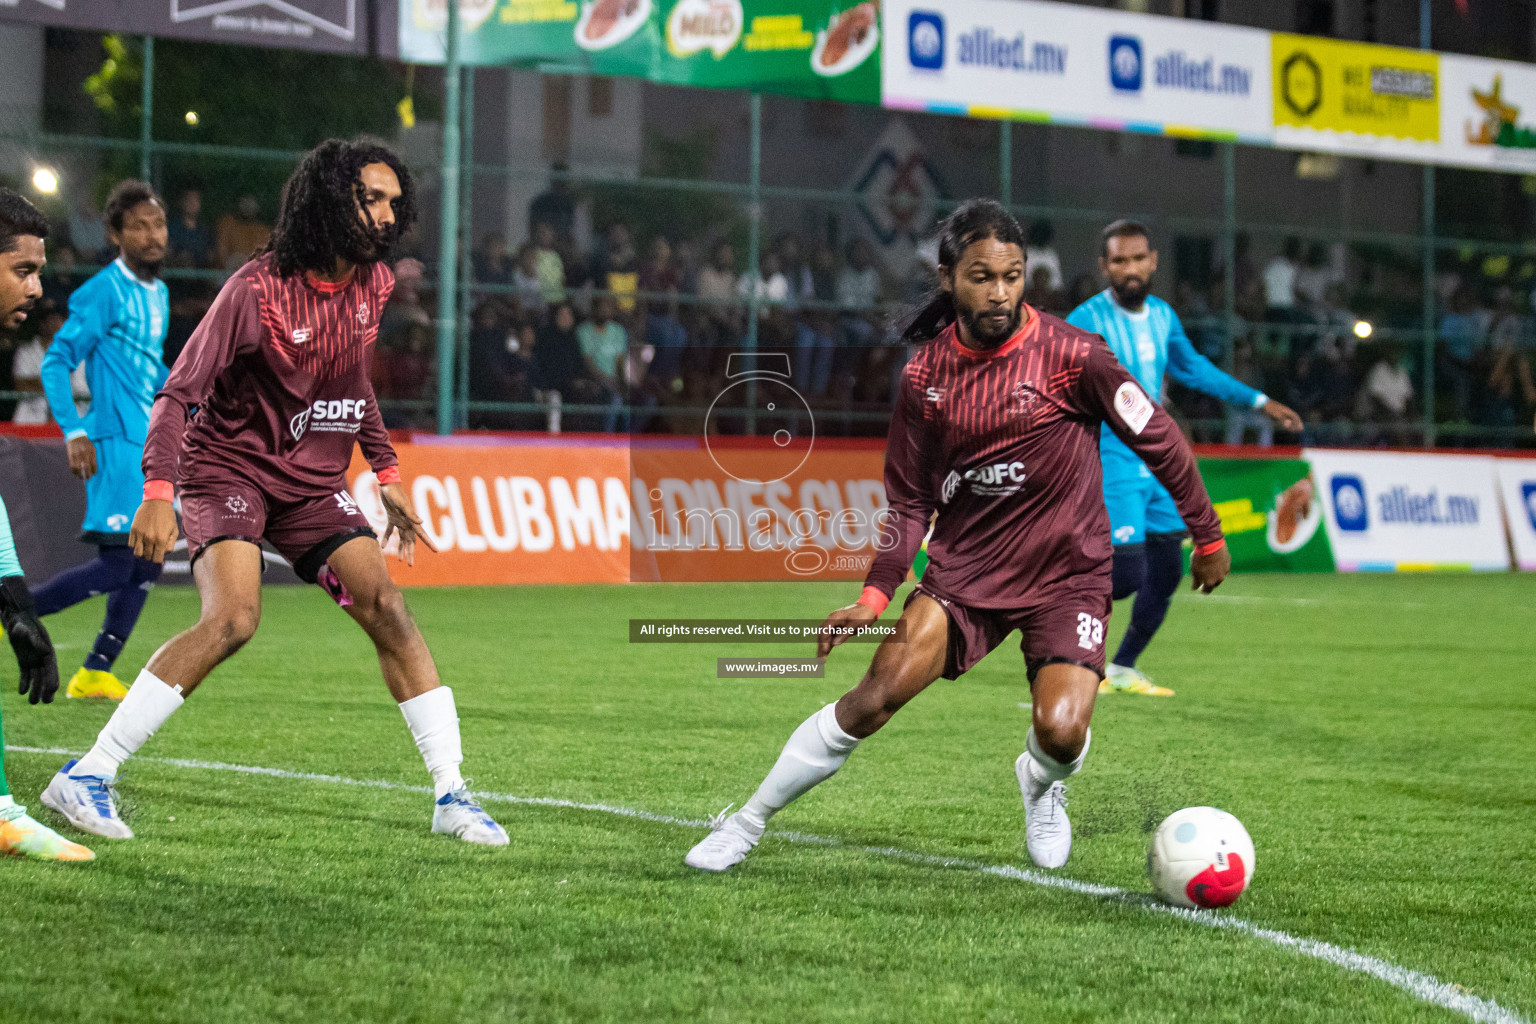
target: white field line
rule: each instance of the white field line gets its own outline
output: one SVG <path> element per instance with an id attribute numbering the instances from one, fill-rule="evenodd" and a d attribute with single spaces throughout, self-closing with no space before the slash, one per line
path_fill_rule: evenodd
<path id="1" fill-rule="evenodd" d="M 1532 1024 L 1526 1017 L 1491 1000 L 1475 996 L 1459 985 L 1377 958 L 1325 942 L 1299 937 L 1222 913 L 1195 911 L 1165 905 L 1146 895 L 1033 870 L 915 852 L 898 848 L 849 844 L 835 838 L 792 831 L 774 831 L 772 837 L 789 842 L 842 848 L 928 867 L 968 871 L 1084 895 L 1174 917 L 1192 924 L 1235 931 L 1344 969 L 1374 977 L 1423 1002 L 1451 1010 L 1481 1024 Z M 360 780 L 341 776 L 190 759 L 137 757 L 138 761 L 180 767 L 385 790 L 431 794 L 431 786 L 402 784 L 381 780 Z M 587 811 L 688 828 L 705 828 L 709 822 L 609 804 L 475 791 L 480 801 Z M 79 756 L 69 749 L 6 745 L 6 752 Z"/>

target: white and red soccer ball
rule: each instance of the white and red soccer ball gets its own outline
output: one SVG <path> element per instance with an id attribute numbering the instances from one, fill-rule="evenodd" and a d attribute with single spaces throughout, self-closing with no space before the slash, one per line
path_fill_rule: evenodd
<path id="1" fill-rule="evenodd" d="M 1255 859 L 1252 841 L 1242 823 L 1231 814 L 1212 807 L 1191 807 L 1176 812 L 1163 821 L 1154 835 L 1148 854 L 1148 871 L 1155 893 L 1168 903 L 1187 908 L 1213 909 L 1232 905 L 1245 890 L 1253 875 Z"/>

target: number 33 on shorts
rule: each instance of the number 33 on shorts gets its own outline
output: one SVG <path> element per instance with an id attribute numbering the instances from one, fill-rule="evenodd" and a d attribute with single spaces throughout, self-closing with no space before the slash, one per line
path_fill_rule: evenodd
<path id="1" fill-rule="evenodd" d="M 1104 626 L 1102 621 L 1087 613 L 1079 613 L 1077 617 L 1077 632 L 1079 639 L 1079 646 L 1084 649 L 1095 650 L 1103 644 Z"/>

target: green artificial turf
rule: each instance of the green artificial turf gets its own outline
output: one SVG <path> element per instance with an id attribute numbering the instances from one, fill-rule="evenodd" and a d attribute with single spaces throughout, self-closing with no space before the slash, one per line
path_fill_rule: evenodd
<path id="1" fill-rule="evenodd" d="M 480 849 L 428 834 L 429 795 L 164 763 L 191 759 L 422 786 L 429 781 L 361 633 L 316 588 L 268 590 L 258 638 L 214 675 L 120 776 L 133 842 L 81 838 L 35 800 L 64 756 L 9 750 L 5 765 L 18 800 L 99 852 L 93 865 L 2 863 L 0 1021 L 15 1022 L 624 1021 L 1464 1021 L 1375 979 L 1238 932 L 1203 927 L 1125 899 L 1107 899 L 861 849 L 879 847 L 1028 868 L 1013 766 L 1030 718 L 1016 639 L 959 682 L 939 682 L 855 753 L 841 774 L 782 813 L 749 861 L 721 877 L 689 871 L 681 858 L 703 829 L 588 809 L 487 801 L 513 838 L 509 849 Z M 1536 578 L 1506 575 L 1237 577 L 1210 599 L 1182 594 L 1142 666 L 1179 693 L 1171 701 L 1116 694 L 1099 700 L 1090 761 L 1070 789 L 1075 848 L 1062 876 L 1144 893 L 1148 830 L 1180 806 L 1213 803 L 1244 820 L 1257 846 L 1257 877 L 1232 914 L 1266 928 L 1339 945 L 1453 983 L 1522 1017 L 1536 1016 Z M 794 647 L 628 644 L 629 617 L 818 617 L 853 596 L 852 584 L 727 585 L 413 590 L 408 599 L 456 696 L 476 790 L 619 806 L 697 821 L 750 794 L 795 725 L 858 679 L 872 647 L 839 648 L 822 680 L 716 680 L 717 656 L 809 654 Z M 84 751 L 112 710 L 98 701 L 26 706 L 7 656 L 0 673 L 7 744 Z M 130 680 L 157 644 L 196 615 L 191 592 L 159 588 L 118 668 Z M 99 599 L 49 620 L 66 674 L 77 666 L 99 625 Z M 774 837 L 773 829 L 840 839 L 840 846 Z"/>

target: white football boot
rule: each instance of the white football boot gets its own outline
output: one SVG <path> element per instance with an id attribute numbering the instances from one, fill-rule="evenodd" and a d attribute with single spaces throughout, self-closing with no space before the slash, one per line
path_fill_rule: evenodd
<path id="1" fill-rule="evenodd" d="M 446 794 L 435 802 L 431 829 L 433 833 L 449 834 L 467 842 L 491 846 L 505 846 L 509 844 L 509 838 L 505 830 L 486 813 L 474 800 L 470 794 L 466 783 L 464 787 Z"/>
<path id="2" fill-rule="evenodd" d="M 721 872 L 741 862 L 760 840 L 762 833 L 746 822 L 741 811 L 727 817 L 728 806 L 710 820 L 711 833 L 691 849 L 685 857 L 685 864 L 696 869 L 715 872 Z"/>
<path id="3" fill-rule="evenodd" d="M 1016 775 L 1020 786 L 1026 817 L 1026 846 L 1032 861 L 1041 868 L 1059 868 L 1066 864 L 1070 854 L 1072 838 L 1071 825 L 1066 813 L 1067 802 L 1065 782 L 1044 783 L 1036 779 L 1033 769 L 1034 760 L 1027 751 L 1016 760 Z"/>
<path id="4" fill-rule="evenodd" d="M 69 774 L 77 762 L 72 759 L 66 763 L 52 779 L 41 796 L 42 803 L 60 814 L 76 827 L 93 834 L 112 839 L 132 839 L 134 834 L 119 816 L 115 800 L 112 780 L 101 777 Z"/>

